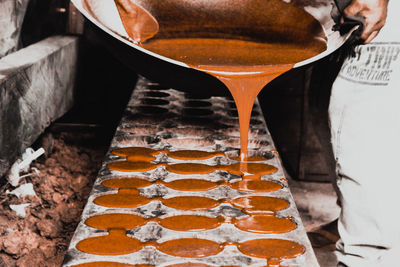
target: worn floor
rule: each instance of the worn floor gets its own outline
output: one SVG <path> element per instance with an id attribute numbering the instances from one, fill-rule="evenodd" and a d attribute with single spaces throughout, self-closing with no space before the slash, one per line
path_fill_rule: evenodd
<path id="1" fill-rule="evenodd" d="M 336 203 L 336 195 L 332 186 L 330 183 L 299 182 L 291 179 L 289 184 L 304 225 L 307 231 L 332 221 L 338 217 L 340 210 Z M 334 251 L 330 249 L 314 248 L 315 253 L 321 267 L 336 267 L 337 261 Z"/>

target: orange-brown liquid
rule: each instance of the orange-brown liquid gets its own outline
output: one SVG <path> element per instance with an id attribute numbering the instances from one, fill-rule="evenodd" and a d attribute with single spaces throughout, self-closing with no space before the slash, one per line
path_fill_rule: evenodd
<path id="1" fill-rule="evenodd" d="M 84 223 L 89 226 L 94 228 L 106 230 L 115 228 L 120 229 L 126 229 L 126 230 L 138 227 L 143 225 L 147 222 L 143 217 L 131 214 L 114 213 L 110 214 L 104 214 L 93 216 L 89 218 Z"/>
<path id="2" fill-rule="evenodd" d="M 158 31 L 159 27 L 158 23 L 154 18 L 149 12 L 129 0 L 115 0 L 116 5 L 123 24 L 125 29 L 127 33 L 132 39 L 132 41 L 139 43 L 144 41 L 154 36 Z"/>
<path id="3" fill-rule="evenodd" d="M 185 238 L 172 240 L 161 243 L 150 242 L 146 243 L 142 243 L 138 240 L 127 236 L 124 229 L 110 229 L 108 235 L 104 236 L 94 237 L 83 240 L 78 243 L 76 247 L 81 251 L 86 253 L 98 255 L 121 255 L 135 252 L 146 246 L 154 246 L 160 251 L 167 254 L 180 257 L 200 258 L 215 255 L 221 252 L 225 245 L 207 239 L 191 238 Z M 304 247 L 297 243 L 289 240 L 277 239 L 255 239 L 235 244 L 241 252 L 247 255 L 261 258 L 265 258 L 278 264 L 281 260 L 293 258 L 302 254 L 305 252 Z"/>
<path id="4" fill-rule="evenodd" d="M 125 229 L 110 229 L 108 235 L 88 238 L 81 241 L 76 245 L 76 248 L 81 251 L 86 253 L 100 255 L 120 255 L 132 253 L 137 251 L 141 249 L 144 245 L 138 240 L 133 238 L 129 238 L 126 234 Z"/>
<path id="5" fill-rule="evenodd" d="M 248 134 L 251 110 L 258 94 L 265 85 L 278 76 L 292 68 L 295 63 L 311 57 L 325 50 L 325 42 L 318 39 L 307 41 L 286 43 L 278 42 L 263 43 L 242 35 L 225 39 L 217 38 L 187 38 L 153 39 L 141 44 L 146 49 L 164 56 L 186 63 L 191 67 L 207 73 L 217 78 L 227 86 L 235 101 L 238 110 L 241 142 L 240 161 L 253 161 L 247 156 Z M 124 27 L 133 41 L 140 43 L 154 36 L 159 29 L 157 21 L 144 9 L 128 0 L 115 0 Z M 147 244 L 126 236 L 125 229 L 110 229 L 107 236 L 89 238 L 78 243 L 77 248 L 88 253 L 103 255 L 117 255 L 135 252 Z M 283 259 L 292 258 L 304 253 L 304 247 L 292 241 L 276 239 L 256 239 L 237 244 L 238 248 L 246 255 L 268 259 L 268 263 L 279 263 Z M 202 239 L 187 238 L 168 241 L 154 246 L 162 252 L 179 257 L 202 257 L 215 255 L 222 251 L 224 246 L 213 241 Z M 218 166 L 188 163 L 170 165 L 166 166 L 167 170 L 180 174 L 205 174 L 218 170 L 223 170 L 240 175 L 251 174 L 257 177 L 275 172 L 276 168 L 268 165 L 255 163 Z M 237 227 L 256 232 L 267 232 L 278 225 L 278 231 L 285 231 L 294 227 L 290 220 L 266 215 L 254 216 L 234 221 Z M 129 201 L 131 208 L 151 201 L 130 190 L 147 184 L 136 181 L 129 183 L 128 189 L 120 187 L 119 194 L 101 196 L 94 201 L 98 205 L 106 204 L 112 207 L 126 207 Z M 151 170 L 159 166 L 148 162 L 155 159 L 156 151 L 152 150 L 145 152 L 139 150 L 121 156 L 127 157 L 127 161 L 115 162 L 108 165 L 110 169 L 120 171 L 133 171 L 142 172 Z M 286 208 L 290 205 L 285 199 L 251 196 L 227 201 L 233 205 L 250 211 L 254 210 L 275 212 Z M 223 202 L 203 197 L 176 197 L 162 200 L 165 205 L 180 209 L 201 210 L 215 207 Z M 182 219 L 177 216 L 164 219 L 166 225 L 188 229 L 192 226 L 203 229 L 202 224 L 217 225 L 216 219 L 195 216 L 190 220 L 193 224 L 178 224 Z M 108 218 L 104 225 L 98 222 L 89 222 L 104 228 L 107 223 L 113 227 L 131 227 L 145 221 L 137 218 L 130 221 L 129 216 L 124 215 L 122 219 L 115 221 L 119 217 Z M 210 153 L 169 152 L 170 157 L 180 159 L 204 159 L 214 156 Z M 277 186 L 272 184 L 239 183 L 233 186 L 251 191 Z M 186 182 L 174 184 L 178 188 L 194 187 Z M 118 188 L 114 183 L 110 187 Z M 182 266 L 194 266 L 189 263 Z"/>
<path id="6" fill-rule="evenodd" d="M 111 152 L 115 155 L 123 157 L 127 157 L 130 156 L 132 160 L 134 157 L 136 160 L 134 161 L 151 161 L 155 159 L 155 157 L 154 156 L 161 152 L 158 151 L 150 148 L 140 147 L 126 147 L 124 148 L 120 148 L 112 150 Z"/>
<path id="7" fill-rule="evenodd" d="M 235 101 L 238 110 L 241 142 L 241 153 L 240 157 L 243 161 L 247 159 L 248 131 L 252 108 L 258 94 L 265 85 L 283 73 L 291 69 L 295 63 L 299 62 L 316 55 L 327 49 L 324 41 L 316 39 L 308 43 L 306 48 L 304 43 L 266 43 L 247 40 L 241 40 L 238 36 L 238 39 L 202 38 L 186 38 L 154 39 L 142 44 L 143 47 L 153 52 L 188 64 L 193 68 L 206 72 L 214 76 L 224 83 L 231 93 Z"/>
<path id="8" fill-rule="evenodd" d="M 209 190 L 215 188 L 220 185 L 230 186 L 234 189 L 242 191 L 251 192 L 268 192 L 280 190 L 283 186 L 275 182 L 270 181 L 260 180 L 259 176 L 256 176 L 256 179 L 246 179 L 233 183 L 232 184 L 226 181 L 218 182 L 214 182 L 205 180 L 197 179 L 187 179 L 175 180 L 170 182 L 156 181 L 155 184 L 162 184 L 172 189 L 182 191 L 204 191 Z M 141 188 L 146 187 L 152 184 L 152 182 L 139 178 L 130 177 L 132 178 L 114 178 L 105 180 L 101 184 L 104 186 L 111 188 Z"/>
<path id="9" fill-rule="evenodd" d="M 184 175 L 197 174 L 208 174 L 218 170 L 218 166 L 213 166 L 204 164 L 196 163 L 178 163 L 176 164 L 166 165 L 166 169 L 171 172 Z"/>
<path id="10" fill-rule="evenodd" d="M 295 242 L 287 240 L 279 239 L 254 239 L 256 240 L 251 240 L 238 244 L 238 249 L 242 252 L 247 255 L 256 257 L 265 258 L 269 260 L 273 260 L 278 263 L 280 260 L 293 258 L 302 254 L 305 252 L 305 248 L 299 244 Z"/>
<path id="11" fill-rule="evenodd" d="M 234 189 L 242 191 L 253 192 L 268 192 L 280 190 L 283 186 L 279 184 L 274 182 L 261 180 L 243 180 L 234 183 L 230 186 Z"/>
<path id="12" fill-rule="evenodd" d="M 268 175 L 274 173 L 278 170 L 276 167 L 267 164 L 257 163 L 244 163 L 240 162 L 242 163 L 237 163 L 229 165 L 221 165 L 220 168 L 221 170 L 225 170 L 233 174 L 241 175 L 250 174 L 261 176 L 262 175 Z"/>
<path id="13" fill-rule="evenodd" d="M 216 200 L 208 197 L 190 196 L 179 196 L 167 199 L 157 198 L 152 199 L 141 196 L 138 191 L 130 188 L 120 188 L 117 194 L 109 194 L 100 196 L 94 199 L 93 202 L 98 205 L 106 207 L 123 208 L 133 208 L 144 205 L 154 200 L 160 200 L 166 206 L 177 209 L 184 210 L 206 210 L 214 208 L 218 206 L 222 203 L 229 203 L 236 207 L 243 209 L 249 212 L 257 211 L 269 212 L 274 213 L 289 207 L 289 202 L 281 198 L 262 196 L 248 196 L 235 199 L 230 199 Z"/>
<path id="14" fill-rule="evenodd" d="M 235 219 L 234 222 L 235 226 L 240 229 L 245 231 L 259 233 L 268 234 L 287 233 L 297 228 L 296 224 L 287 218 L 280 218 L 275 216 L 269 215 L 253 215 L 245 218 Z"/>
<path id="15" fill-rule="evenodd" d="M 127 189 L 122 188 L 121 190 L 120 188 L 118 194 L 111 194 L 103 195 L 98 197 L 93 200 L 94 203 L 100 206 L 108 207 L 125 208 L 134 208 L 149 203 L 152 199 L 147 198 L 142 196 L 135 192 L 133 192 Z"/>
<path id="16" fill-rule="evenodd" d="M 186 191 L 203 191 L 212 189 L 218 186 L 218 183 L 216 183 L 209 181 L 197 179 L 181 179 L 183 180 L 178 180 L 172 181 L 168 183 L 164 183 L 166 186 L 170 188 L 175 190 Z"/>
<path id="17" fill-rule="evenodd" d="M 230 199 L 230 203 L 235 206 L 246 210 L 248 212 L 258 211 L 269 212 L 275 213 L 275 212 L 286 209 L 289 207 L 289 202 L 283 199 L 279 198 L 263 196 L 248 196 L 239 198 L 231 200 Z"/>
<path id="18" fill-rule="evenodd" d="M 92 262 L 75 265 L 73 266 L 76 267 L 154 267 L 154 265 L 150 265 L 138 264 L 134 265 L 122 263 L 105 261 L 101 261 L 103 262 Z"/>
<path id="19" fill-rule="evenodd" d="M 158 245 L 158 250 L 167 254 L 176 256 L 181 257 L 189 257 L 194 258 L 210 256 L 215 255 L 222 251 L 223 246 L 213 241 L 204 239 L 190 238 L 182 238 L 184 239 L 179 239 L 167 241 Z"/>
<path id="20" fill-rule="evenodd" d="M 159 150 L 155 150 L 150 148 L 140 147 L 128 147 L 124 148 L 120 148 L 110 151 L 115 155 L 123 157 L 127 157 L 128 160 L 133 161 L 151 161 L 156 159 L 156 155 L 160 153 L 166 153 L 169 157 L 177 159 L 186 160 L 202 160 L 207 159 L 218 156 L 225 156 L 224 152 L 210 152 L 198 150 L 179 150 L 175 151 Z"/>
<path id="21" fill-rule="evenodd" d="M 163 204 L 169 207 L 182 210 L 206 210 L 211 209 L 220 205 L 220 202 L 211 198 L 194 196 L 178 196 L 180 197 L 175 197 L 163 200 Z"/>
<path id="22" fill-rule="evenodd" d="M 219 226 L 225 220 L 221 217 L 213 218 L 204 216 L 192 215 L 180 215 L 178 216 L 173 216 L 165 218 L 159 221 L 159 223 L 166 228 L 171 229 L 177 231 L 201 231 L 215 228 Z"/>
<path id="23" fill-rule="evenodd" d="M 242 163 L 244 162 L 228 165 L 218 165 L 214 166 L 205 164 L 197 163 L 180 163 L 167 165 L 162 163 L 160 164 L 154 164 L 149 162 L 139 161 L 130 161 L 130 156 L 128 156 L 126 161 L 118 161 L 110 163 L 107 166 L 109 169 L 122 172 L 144 172 L 152 170 L 160 166 L 166 166 L 166 169 L 171 172 L 184 175 L 199 174 L 208 174 L 218 170 L 227 171 L 233 174 L 242 175 L 248 174 L 259 175 L 268 175 L 273 173 L 277 171 L 276 167 L 267 164 L 259 163 Z"/>
<path id="24" fill-rule="evenodd" d="M 123 147 L 125 148 L 120 148 L 112 150 L 111 153 L 115 155 L 125 157 L 135 155 L 144 155 L 146 156 L 151 155 L 155 155 L 159 153 L 159 152 L 160 151 L 149 148 L 143 147 Z"/>
<path id="25" fill-rule="evenodd" d="M 129 161 L 129 155 L 127 158 L 128 160 L 126 161 L 118 161 L 110 163 L 107 166 L 109 169 L 122 172 L 144 172 L 152 170 L 158 167 L 157 166 L 157 165 L 149 162 L 141 161 Z"/>
<path id="26" fill-rule="evenodd" d="M 216 228 L 226 220 L 222 217 L 210 217 L 195 215 L 181 215 L 173 216 L 161 219 L 156 218 L 144 219 L 143 217 L 131 214 L 115 213 L 110 214 L 103 214 L 90 217 L 85 222 L 85 224 L 91 227 L 104 230 L 115 229 L 123 229 L 127 230 L 142 226 L 150 221 L 154 221 L 166 228 L 177 231 L 202 231 Z M 284 233 L 292 231 L 296 228 L 296 224 L 287 218 L 281 218 L 271 215 L 264 215 L 254 215 L 238 219 L 233 219 L 232 223 L 238 228 L 245 231 L 258 233 L 271 234 Z M 228 221 L 232 221 L 229 218 Z"/>

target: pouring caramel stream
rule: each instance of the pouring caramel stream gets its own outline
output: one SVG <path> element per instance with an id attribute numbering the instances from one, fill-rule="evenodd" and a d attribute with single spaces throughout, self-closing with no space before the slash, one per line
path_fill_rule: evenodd
<path id="1" fill-rule="evenodd" d="M 115 0 L 116 5 L 123 25 L 130 38 L 147 50 L 177 61 L 185 63 L 195 69 L 211 74 L 225 84 L 233 96 L 238 110 L 241 139 L 240 143 L 241 153 L 240 157 L 242 161 L 246 161 L 248 157 L 247 151 L 250 117 L 252 108 L 258 94 L 265 85 L 283 73 L 291 69 L 295 63 L 308 59 L 326 50 L 326 41 L 321 31 L 316 30 L 318 22 L 305 12 L 301 12 L 291 5 L 278 1 L 274 2 L 275 7 L 286 8 L 295 14 L 297 19 L 304 20 L 304 25 L 313 25 L 308 32 L 299 26 L 297 30 L 304 30 L 303 34 L 296 38 L 296 30 L 292 33 L 283 28 L 275 29 L 276 33 L 268 34 L 276 38 L 266 38 L 251 36 L 239 32 L 235 35 L 228 29 L 221 28 L 219 32 L 209 33 L 208 38 L 204 31 L 198 33 L 199 39 L 187 36 L 195 36 L 196 32 L 188 34 L 183 37 L 184 33 L 177 34 L 172 38 L 164 38 L 164 29 L 160 29 L 157 20 L 148 12 L 140 6 L 126 0 Z M 288 18 L 293 27 L 302 21 L 292 21 Z M 156 38 L 158 32 L 161 37 Z M 227 38 L 220 38 L 221 34 Z M 216 22 L 210 21 L 210 25 Z"/>
<path id="2" fill-rule="evenodd" d="M 326 46 L 324 42 L 320 40 L 316 40 L 307 47 L 302 44 L 288 43 L 265 43 L 243 40 L 211 38 L 175 38 L 173 39 L 152 39 L 147 42 L 142 44 L 143 47 L 158 54 L 180 61 L 187 63 L 191 67 L 212 75 L 217 78 L 226 85 L 234 99 L 239 114 L 241 160 L 246 161 L 248 157 L 247 151 L 249 126 L 252 108 L 257 96 L 264 86 L 283 73 L 291 69 L 295 63 L 316 55 L 325 50 Z"/>

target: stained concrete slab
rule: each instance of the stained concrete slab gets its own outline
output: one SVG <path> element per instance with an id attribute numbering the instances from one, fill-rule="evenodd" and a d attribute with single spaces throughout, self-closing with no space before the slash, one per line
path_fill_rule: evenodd
<path id="1" fill-rule="evenodd" d="M 34 142 L 37 138 L 51 122 L 60 117 L 72 106 L 77 65 L 78 51 L 78 38 L 70 36 L 54 36 L 27 47 L 4 57 L 0 61 L 0 177 L 4 175 L 10 166 L 23 151 Z"/>

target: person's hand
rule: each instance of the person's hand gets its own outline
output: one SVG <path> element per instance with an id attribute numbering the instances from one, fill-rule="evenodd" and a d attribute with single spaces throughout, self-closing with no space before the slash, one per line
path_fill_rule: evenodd
<path id="1" fill-rule="evenodd" d="M 377 35 L 381 29 L 385 25 L 387 14 L 387 10 L 388 0 L 353 0 L 351 4 L 344 9 L 344 14 L 347 15 L 354 16 L 358 14 L 365 18 L 366 24 L 363 32 L 361 38 L 364 42 L 366 44 L 372 41 Z M 392 0 L 395 1 L 400 1 L 398 0 Z"/>

